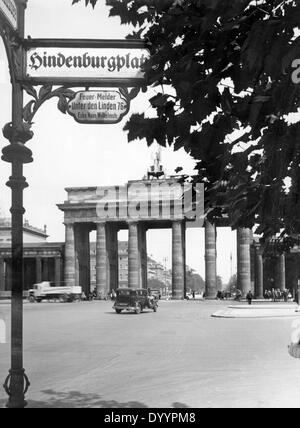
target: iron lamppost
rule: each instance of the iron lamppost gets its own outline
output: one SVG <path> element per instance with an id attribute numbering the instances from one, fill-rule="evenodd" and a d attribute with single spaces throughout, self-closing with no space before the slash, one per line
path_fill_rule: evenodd
<path id="1" fill-rule="evenodd" d="M 9 64 L 12 88 L 12 122 L 6 125 L 3 130 L 3 135 L 11 143 L 2 150 L 2 160 L 12 164 L 12 173 L 6 185 L 11 188 L 12 201 L 11 206 L 11 219 L 12 241 L 11 247 L 12 255 L 12 280 L 11 303 L 11 368 L 8 376 L 4 383 L 4 387 L 9 397 L 7 408 L 22 408 L 26 407 L 25 395 L 30 385 L 23 366 L 23 217 L 24 213 L 23 202 L 23 191 L 28 185 L 23 175 L 23 164 L 32 162 L 32 152 L 24 145 L 33 135 L 28 127 L 23 121 L 23 90 L 21 82 L 21 78 L 23 67 L 23 52 L 21 44 L 24 37 L 25 10 L 27 5 L 27 0 L 14 0 L 10 6 L 16 6 L 16 15 L 17 31 L 13 31 L 5 20 L 1 20 L 1 35 L 4 42 Z"/>

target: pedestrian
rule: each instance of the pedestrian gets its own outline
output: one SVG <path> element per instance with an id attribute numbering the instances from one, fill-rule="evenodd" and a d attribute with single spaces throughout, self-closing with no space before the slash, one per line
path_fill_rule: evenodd
<path id="1" fill-rule="evenodd" d="M 240 301 L 242 297 L 242 293 L 238 288 L 236 291 L 236 295 L 235 300 Z"/>
<path id="2" fill-rule="evenodd" d="M 276 292 L 276 299 L 277 301 L 281 301 L 282 295 L 280 289 L 278 289 L 274 292 Z"/>
<path id="3" fill-rule="evenodd" d="M 151 289 L 149 287 L 148 289 L 148 300 L 151 306 L 152 305 L 153 305 L 155 298 L 153 294 L 152 293 Z"/>
<path id="4" fill-rule="evenodd" d="M 193 289 L 192 294 L 193 299 L 195 299 L 195 291 Z"/>
<path id="5" fill-rule="evenodd" d="M 250 305 L 252 304 L 253 296 L 251 289 L 247 294 L 246 298 L 248 302 L 249 306 Z"/>
<path id="6" fill-rule="evenodd" d="M 95 287 L 93 291 L 93 299 L 96 299 L 97 297 L 97 287 Z"/>

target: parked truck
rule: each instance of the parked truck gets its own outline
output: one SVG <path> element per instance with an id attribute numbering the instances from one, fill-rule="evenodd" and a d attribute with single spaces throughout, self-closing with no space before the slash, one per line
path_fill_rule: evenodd
<path id="1" fill-rule="evenodd" d="M 33 288 L 29 290 L 28 298 L 30 302 L 35 302 L 39 303 L 45 300 L 57 300 L 60 302 L 72 302 L 76 300 L 81 298 L 82 292 L 82 288 L 77 286 L 73 286 L 51 287 L 50 282 L 42 282 L 40 283 L 34 284 Z"/>

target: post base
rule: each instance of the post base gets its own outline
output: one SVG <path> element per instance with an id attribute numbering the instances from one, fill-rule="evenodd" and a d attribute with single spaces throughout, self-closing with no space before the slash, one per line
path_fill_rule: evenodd
<path id="1" fill-rule="evenodd" d="M 25 399 L 25 395 L 29 389 L 30 383 L 28 378 L 25 373 L 25 369 L 20 370 L 10 370 L 8 375 L 3 386 L 5 390 L 9 397 L 8 403 L 6 405 L 7 408 L 24 408 L 27 406 L 27 402 Z"/>

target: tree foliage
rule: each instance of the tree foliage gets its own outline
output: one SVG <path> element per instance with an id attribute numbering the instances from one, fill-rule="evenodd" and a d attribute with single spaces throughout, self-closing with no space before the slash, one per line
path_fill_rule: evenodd
<path id="1" fill-rule="evenodd" d="M 149 145 L 156 141 L 163 146 L 173 144 L 175 151 L 183 147 L 197 162 L 198 175 L 194 179 L 205 182 L 207 193 L 206 207 L 210 217 L 228 214 L 232 227 L 252 227 L 258 223 L 258 232 L 268 237 L 282 231 L 291 237 L 300 232 L 300 115 L 292 124 L 287 115 L 298 112 L 300 96 L 299 86 L 292 81 L 293 61 L 300 57 L 300 39 L 296 30 L 300 22 L 300 6 L 298 1 L 285 0 L 106 0 L 111 16 L 119 16 L 122 24 L 132 23 L 136 28 L 135 36 L 143 37 L 147 42 L 152 56 L 145 66 L 146 85 L 156 87 L 157 94 L 149 100 L 158 115 L 154 118 L 147 118 L 144 113 L 132 115 L 125 128 L 129 140 L 146 138 Z M 97 5 L 97 0 L 85 0 L 87 4 Z"/>
<path id="2" fill-rule="evenodd" d="M 198 292 L 204 292 L 205 290 L 205 282 L 202 277 L 193 270 L 188 268 L 186 272 L 186 289 Z"/>

